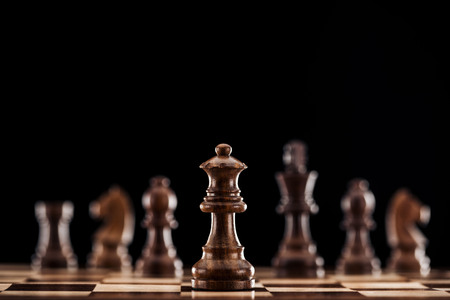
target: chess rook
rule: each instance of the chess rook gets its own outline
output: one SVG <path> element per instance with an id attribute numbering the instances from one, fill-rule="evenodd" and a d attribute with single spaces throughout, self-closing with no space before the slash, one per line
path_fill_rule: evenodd
<path id="1" fill-rule="evenodd" d="M 127 193 L 120 187 L 115 185 L 111 187 L 98 198 L 89 205 L 90 213 L 93 218 L 103 220 L 102 226 L 95 232 L 93 239 L 93 248 L 87 259 L 87 266 L 90 268 L 104 268 L 118 270 L 127 272 L 132 270 L 132 261 L 131 257 L 128 253 L 128 246 L 133 239 L 135 218 L 131 201 Z"/>
<path id="2" fill-rule="evenodd" d="M 219 144 L 215 149 L 217 155 L 199 166 L 209 175 L 209 185 L 207 189 L 207 194 L 200 206 L 201 211 L 211 214 L 211 230 L 207 242 L 203 247 L 203 256 L 192 268 L 192 288 L 207 290 L 242 290 L 253 289 L 255 284 L 254 273 L 254 268 L 244 257 L 244 248 L 240 243 L 236 234 L 235 223 L 235 213 L 240 213 L 246 211 L 246 205 L 242 200 L 237 182 L 239 174 L 248 167 L 230 155 L 233 148 L 226 144 Z"/>
<path id="3" fill-rule="evenodd" d="M 391 255 L 387 263 L 387 270 L 392 272 L 403 273 L 417 273 L 423 275 L 427 275 L 430 271 L 430 261 L 425 252 L 427 241 L 426 237 L 420 232 L 416 224 L 426 225 L 429 221 L 430 215 L 430 208 L 420 202 L 418 198 L 405 188 L 401 188 L 393 195 L 388 208 L 386 218 L 386 226 L 388 242 L 391 249 Z"/>
<path id="4" fill-rule="evenodd" d="M 291 141 L 284 146 L 283 161 L 285 165 L 285 172 L 277 172 L 275 176 L 281 193 L 281 201 L 277 208 L 278 213 L 285 215 L 285 228 L 284 236 L 279 246 L 278 252 L 271 262 L 275 269 L 277 276 L 282 277 L 298 276 L 299 277 L 321 277 L 324 275 L 323 260 L 316 252 L 316 246 L 311 237 L 309 222 L 309 217 L 311 213 L 315 213 L 319 210 L 313 198 L 313 191 L 316 179 L 318 175 L 315 171 L 308 172 L 306 166 L 307 156 L 306 158 L 307 147 L 302 141 Z"/>
<path id="5" fill-rule="evenodd" d="M 37 220 L 39 224 L 39 236 L 35 254 L 32 257 L 32 261 L 31 265 L 33 269 L 38 270 L 53 269 L 57 268 L 73 270 L 78 268 L 78 263 L 76 255 L 73 252 L 70 240 L 69 224 L 73 215 L 73 204 L 69 201 L 40 201 L 35 204 L 35 212 Z"/>
<path id="6" fill-rule="evenodd" d="M 150 186 L 148 190 L 144 192 L 142 199 L 142 204 L 146 211 L 146 216 L 142 223 L 143 227 L 147 229 L 147 240 L 140 258 L 137 260 L 135 272 L 142 275 L 150 275 L 162 277 L 175 277 L 182 276 L 183 270 L 183 266 L 182 262 L 177 256 L 176 250 L 172 241 L 171 230 L 177 227 L 177 223 L 174 217 L 174 211 L 177 205 L 177 199 L 173 190 L 169 187 L 170 181 L 167 177 L 161 176 L 157 176 L 150 179 Z"/>
<path id="7" fill-rule="evenodd" d="M 341 201 L 341 207 L 345 216 L 342 225 L 346 232 L 346 242 L 344 246 L 340 257 L 337 262 L 336 269 L 336 273 L 353 274 L 380 274 L 380 261 L 374 254 L 374 250 L 370 242 L 370 238 L 369 231 L 375 227 L 375 223 L 372 218 L 372 216 L 375 206 L 375 198 L 373 194 L 369 189 L 369 185 L 367 181 L 359 178 L 355 178 L 349 182 L 348 190 Z"/>

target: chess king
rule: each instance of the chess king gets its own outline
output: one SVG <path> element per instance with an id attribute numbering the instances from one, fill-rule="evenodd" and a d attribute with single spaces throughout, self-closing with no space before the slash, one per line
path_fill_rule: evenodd
<path id="1" fill-rule="evenodd" d="M 313 197 L 313 191 L 318 172 L 312 171 L 308 172 L 306 167 L 307 155 L 307 146 L 301 141 L 294 140 L 286 144 L 284 148 L 283 160 L 285 167 L 285 171 L 276 173 L 276 178 L 281 194 L 281 201 L 277 208 L 277 212 L 285 215 L 285 232 L 284 237 L 280 244 L 278 252 L 271 262 L 276 271 L 277 276 L 282 277 L 289 276 L 312 277 L 323 277 L 324 273 L 323 264 L 323 259 L 316 254 L 316 247 L 311 237 L 309 225 L 309 214 L 318 212 L 318 207 L 315 203 Z"/>
<path id="2" fill-rule="evenodd" d="M 203 247 L 203 256 L 192 268 L 192 288 L 204 290 L 245 290 L 254 288 L 255 281 L 254 277 L 255 269 L 244 257 L 244 248 L 240 243 L 236 234 L 235 223 L 235 213 L 240 213 L 246 211 L 246 205 L 242 200 L 237 182 L 238 176 L 247 166 L 230 155 L 232 148 L 226 144 L 219 144 L 215 149 L 217 155 L 199 166 L 209 175 L 209 185 L 206 196 L 200 206 L 203 212 L 212 214 L 211 229 L 207 243 Z"/>

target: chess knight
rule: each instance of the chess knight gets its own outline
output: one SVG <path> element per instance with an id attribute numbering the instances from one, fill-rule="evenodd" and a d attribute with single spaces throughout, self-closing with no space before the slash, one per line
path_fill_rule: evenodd
<path id="1" fill-rule="evenodd" d="M 430 217 L 430 208 L 426 205 L 422 204 L 417 197 L 410 192 L 407 188 L 401 188 L 396 191 L 391 200 L 387 211 L 386 220 L 386 227 L 388 239 L 388 243 L 391 248 L 391 255 L 387 263 L 387 270 L 400 273 L 419 273 L 426 276 L 430 271 L 430 260 L 424 251 L 428 242 L 427 238 L 421 233 L 416 224 L 426 225 L 429 221 Z"/>

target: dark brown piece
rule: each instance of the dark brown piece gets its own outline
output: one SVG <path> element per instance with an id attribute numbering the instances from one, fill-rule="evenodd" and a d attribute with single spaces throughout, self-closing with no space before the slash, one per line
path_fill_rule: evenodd
<path id="1" fill-rule="evenodd" d="M 73 204 L 69 201 L 38 201 L 35 206 L 36 217 L 39 223 L 40 228 L 37 248 L 35 253 L 32 258 L 32 265 L 33 269 L 39 270 L 61 268 L 72 270 L 77 269 L 78 265 L 77 258 L 72 249 L 70 238 L 69 224 L 73 215 Z"/>
<path id="2" fill-rule="evenodd" d="M 233 148 L 226 144 L 219 144 L 216 148 L 216 156 L 203 163 L 199 166 L 209 175 L 209 185 L 206 196 L 200 206 L 201 211 L 212 214 L 211 231 L 207 242 L 203 248 L 203 256 L 192 268 L 192 288 L 208 290 L 240 290 L 253 289 L 255 282 L 254 275 L 255 269 L 244 257 L 244 248 L 240 243 L 236 234 L 235 225 L 235 213 L 240 213 L 246 211 L 246 205 L 242 200 L 237 181 L 239 175 L 247 166 L 230 155 Z"/>
<path id="3" fill-rule="evenodd" d="M 285 231 L 283 240 L 281 241 L 277 255 L 272 259 L 272 264 L 278 277 L 321 277 L 324 275 L 323 264 L 323 260 L 316 252 L 316 246 L 311 238 L 309 223 L 309 214 L 318 212 L 318 207 L 314 201 L 313 196 L 313 191 L 315 182 L 318 175 L 315 171 L 308 172 L 306 167 L 307 155 L 307 147 L 302 141 L 292 141 L 284 146 L 284 152 L 283 159 L 285 166 L 285 171 L 276 173 L 276 178 L 281 194 L 281 202 L 277 208 L 277 212 L 285 215 Z"/>
<path id="4" fill-rule="evenodd" d="M 183 271 L 182 269 L 183 265 L 181 260 L 177 257 L 176 250 L 173 244 L 171 234 L 171 230 L 178 226 L 173 214 L 177 204 L 177 199 L 175 194 L 169 186 L 171 181 L 163 176 L 157 176 L 150 179 L 150 187 L 144 194 L 142 198 L 142 204 L 146 211 L 146 216 L 141 225 L 148 230 L 147 241 L 140 258 L 136 261 L 136 273 L 143 275 L 148 275 L 164 277 L 172 277 L 181 276 Z"/>
<path id="5" fill-rule="evenodd" d="M 430 210 L 428 206 L 424 205 L 406 188 L 401 188 L 393 195 L 387 211 L 386 220 L 386 226 L 388 243 L 391 248 L 391 255 L 387 263 L 387 270 L 399 273 L 416 273 L 426 275 L 430 272 L 430 259 L 426 256 L 425 249 L 427 242 L 427 238 L 417 228 L 416 224 L 428 224 L 430 216 Z"/>
<path id="6" fill-rule="evenodd" d="M 337 262 L 336 272 L 346 274 L 380 274 L 380 261 L 374 254 L 374 250 L 370 242 L 369 230 L 373 229 L 375 226 L 372 216 L 375 206 L 375 198 L 372 192 L 368 189 L 369 185 L 367 181 L 359 178 L 355 178 L 349 182 L 348 191 L 341 201 L 341 206 L 344 213 L 344 220 L 342 225 L 346 232 L 346 242 L 344 246 L 340 257 Z"/>
<path id="7" fill-rule="evenodd" d="M 128 194 L 119 186 L 112 186 L 97 199 L 90 204 L 90 215 L 94 218 L 103 220 L 103 225 L 96 231 L 93 241 L 93 248 L 87 259 L 87 266 L 91 268 L 105 268 L 126 271 L 132 271 L 132 261 L 131 257 L 128 253 L 128 246 L 133 239 L 135 218 L 131 201 Z"/>

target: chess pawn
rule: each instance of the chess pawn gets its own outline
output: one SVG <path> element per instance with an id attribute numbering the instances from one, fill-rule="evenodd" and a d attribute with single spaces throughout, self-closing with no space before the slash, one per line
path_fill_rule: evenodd
<path id="1" fill-rule="evenodd" d="M 98 229 L 94 235 L 92 252 L 87 257 L 87 268 L 104 268 L 118 270 L 126 272 L 132 270 L 132 261 L 131 257 L 128 253 L 128 246 L 132 241 L 134 233 L 134 213 L 131 201 L 127 193 L 120 186 L 112 186 L 97 199 L 91 203 L 89 208 L 90 214 L 93 218 L 103 220 L 102 226 Z"/>
<path id="2" fill-rule="evenodd" d="M 235 221 L 235 213 L 240 213 L 246 211 L 246 205 L 242 200 L 237 181 L 239 175 L 247 166 L 230 155 L 232 148 L 226 144 L 219 144 L 215 149 L 217 155 L 199 166 L 209 175 L 209 186 L 206 190 L 207 194 L 200 206 L 201 212 L 211 213 L 211 230 L 207 242 L 203 247 L 203 253 L 202 258 L 192 266 L 192 288 L 204 290 L 244 290 L 253 289 L 255 282 L 254 275 L 255 269 L 244 257 L 244 248 L 240 243 L 236 234 Z"/>
<path id="3" fill-rule="evenodd" d="M 280 244 L 278 252 L 271 262 L 278 277 L 321 277 L 324 275 L 323 260 L 316 252 L 316 246 L 311 237 L 309 222 L 309 217 L 311 213 L 317 213 L 318 207 L 313 198 L 313 191 L 316 179 L 318 175 L 315 171 L 308 172 L 306 166 L 306 158 L 307 147 L 302 141 L 292 141 L 284 146 L 283 161 L 285 165 L 285 171 L 276 173 L 276 178 L 281 194 L 281 201 L 277 208 L 277 212 L 285 216 L 285 230 L 283 239 Z"/>
<path id="4" fill-rule="evenodd" d="M 386 218 L 386 226 L 388 243 L 391 248 L 391 255 L 387 263 L 387 270 L 398 273 L 417 273 L 423 275 L 427 275 L 430 270 L 430 260 L 425 253 L 425 248 L 428 241 L 424 235 L 418 229 L 416 224 L 428 224 L 430 216 L 430 210 L 428 206 L 424 205 L 406 188 L 400 188 L 393 196 L 388 207 Z"/>
<path id="5" fill-rule="evenodd" d="M 344 246 L 340 257 L 337 262 L 336 273 L 353 274 L 380 274 L 380 260 L 374 255 L 374 251 L 370 242 L 369 230 L 373 229 L 375 226 L 372 216 L 375 206 L 375 198 L 373 194 L 368 188 L 369 185 L 367 181 L 363 179 L 356 178 L 349 182 L 348 191 L 341 201 L 341 207 L 345 216 L 342 225 L 346 232 L 346 242 Z"/>
<path id="6" fill-rule="evenodd" d="M 73 252 L 70 240 L 69 224 L 73 215 L 73 204 L 69 201 L 40 201 L 35 204 L 35 212 L 37 220 L 39 224 L 39 236 L 35 254 L 32 257 L 31 267 L 36 270 L 55 269 L 61 268 L 62 269 L 74 270 L 78 268 L 78 263 L 76 255 Z"/>
<path id="7" fill-rule="evenodd" d="M 173 214 L 177 204 L 177 199 L 175 194 L 169 186 L 171 181 L 163 176 L 157 176 L 150 179 L 150 188 L 143 194 L 142 203 L 146 211 L 146 216 L 141 225 L 148 230 L 147 241 L 140 258 L 136 261 L 136 268 L 135 272 L 142 275 L 152 275 L 164 277 L 177 277 L 182 276 L 183 271 L 182 269 L 183 265 L 181 260 L 177 257 L 176 250 L 172 241 L 171 230 L 178 226 Z"/>

